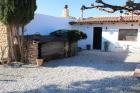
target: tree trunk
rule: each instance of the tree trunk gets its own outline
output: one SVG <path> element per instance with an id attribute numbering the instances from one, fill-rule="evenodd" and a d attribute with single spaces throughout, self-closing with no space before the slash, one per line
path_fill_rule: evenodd
<path id="1" fill-rule="evenodd" d="M 8 59 L 8 63 L 14 61 L 15 59 L 14 48 L 13 44 L 14 46 L 13 40 L 13 36 L 12 31 L 13 33 L 12 29 L 13 31 L 13 26 L 9 25 L 7 27 L 8 32 L 7 30 L 8 38 L 8 44 L 9 50 L 8 48 L 9 53 L 8 51 L 9 58 Z"/>
<path id="2" fill-rule="evenodd" d="M 24 44 L 23 46 L 24 40 L 24 26 L 20 27 L 22 26 L 18 26 L 15 28 L 17 28 L 16 32 L 16 36 L 18 41 L 18 50 L 19 48 L 18 54 L 18 58 L 20 62 L 24 63 L 25 61 L 24 55 L 25 57 L 24 52 Z M 20 30 L 20 28 L 21 28 L 21 29 Z"/>
<path id="3" fill-rule="evenodd" d="M 68 42 L 68 48 L 69 46 L 68 51 L 68 57 L 69 57 L 73 56 L 71 54 L 71 46 L 72 42 Z"/>
<path id="4" fill-rule="evenodd" d="M 19 30 L 19 26 L 17 26 L 13 24 L 8 26 L 7 25 L 8 31 L 8 39 L 9 53 L 9 62 L 11 62 L 16 61 L 14 62 L 20 61 L 21 58 L 20 53 L 21 55 L 20 49 L 19 45 L 20 47 L 20 42 L 19 37 L 20 39 Z M 18 44 L 15 44 L 16 43 Z"/>
<path id="5" fill-rule="evenodd" d="M 24 26 L 22 26 L 21 35 L 21 62 L 25 63 L 23 62 L 25 62 L 25 58 L 24 53 L 25 55 L 24 50 Z"/>
<path id="6" fill-rule="evenodd" d="M 20 49 L 19 53 L 20 52 L 19 56 L 20 54 L 20 60 L 23 64 L 25 62 L 24 57 L 24 47 L 23 42 L 24 44 L 24 27 L 21 28 L 21 30 L 20 29 L 18 26 L 17 31 L 18 43 L 19 51 Z M 19 32 L 21 31 L 21 33 Z"/>

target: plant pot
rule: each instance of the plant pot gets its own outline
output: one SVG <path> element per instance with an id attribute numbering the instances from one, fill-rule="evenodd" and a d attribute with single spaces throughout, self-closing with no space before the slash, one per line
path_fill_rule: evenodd
<path id="1" fill-rule="evenodd" d="M 42 59 L 36 59 L 36 62 L 37 66 L 41 66 L 42 65 L 44 60 Z"/>
<path id="2" fill-rule="evenodd" d="M 104 48 L 105 52 L 108 52 L 109 50 L 109 44 L 111 44 L 107 41 L 105 41 L 104 44 Z"/>
<path id="3" fill-rule="evenodd" d="M 86 46 L 87 50 L 91 50 L 91 45 L 89 44 L 87 45 Z"/>

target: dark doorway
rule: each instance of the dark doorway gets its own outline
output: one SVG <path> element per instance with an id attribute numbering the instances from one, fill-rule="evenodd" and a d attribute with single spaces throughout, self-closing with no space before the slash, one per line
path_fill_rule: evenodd
<path id="1" fill-rule="evenodd" d="M 102 27 L 94 27 L 93 36 L 93 49 L 101 49 L 102 45 Z"/>

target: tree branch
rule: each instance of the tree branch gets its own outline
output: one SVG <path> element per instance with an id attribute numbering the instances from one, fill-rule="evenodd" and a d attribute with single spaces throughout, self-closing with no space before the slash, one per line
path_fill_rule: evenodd
<path id="1" fill-rule="evenodd" d="M 106 12 L 113 13 L 117 11 L 122 11 L 122 10 L 130 12 L 139 11 L 140 9 L 140 3 L 134 3 L 134 1 L 128 0 L 126 3 L 126 5 L 122 6 L 113 5 L 106 3 L 101 0 L 96 0 L 96 4 L 97 3 L 100 5 L 96 5 L 92 4 L 91 7 L 89 7 L 83 6 L 82 8 L 83 10 L 88 9 L 90 9 L 95 8 Z M 135 12 L 135 14 L 140 15 L 140 12 Z M 107 8 L 109 9 L 106 9 Z"/>

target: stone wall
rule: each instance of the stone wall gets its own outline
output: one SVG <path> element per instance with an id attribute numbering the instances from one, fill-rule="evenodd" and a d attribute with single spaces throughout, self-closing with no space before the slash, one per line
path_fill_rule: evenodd
<path id="1" fill-rule="evenodd" d="M 46 41 L 43 45 L 42 43 L 41 50 L 41 55 L 43 59 L 52 60 L 52 59 L 63 58 L 66 56 L 67 56 L 68 48 L 68 43 L 62 40 L 57 40 L 55 41 L 48 41 L 50 42 Z M 24 46 L 25 53 L 26 63 L 36 64 L 36 60 L 38 57 L 39 50 L 38 49 L 38 44 L 34 44 L 33 41 L 34 40 L 30 40 L 26 39 L 28 40 L 25 39 Z M 6 26 L 1 23 L 0 24 L 0 59 L 2 54 L 1 49 L 2 47 L 2 49 L 6 48 L 4 56 L 4 58 L 8 58 L 8 35 L 7 31 L 8 33 Z"/>
<path id="2" fill-rule="evenodd" d="M 67 49 L 65 48 L 67 45 L 67 43 L 63 41 L 51 41 L 53 42 L 48 42 L 41 44 L 41 54 L 42 60 L 43 58 L 46 62 L 47 61 L 55 59 L 63 58 L 65 57 L 65 53 Z M 32 40 L 27 41 L 24 43 L 26 43 L 25 46 L 26 44 L 25 48 L 25 52 L 26 62 L 33 64 L 36 64 L 36 60 L 38 57 L 39 50 L 38 49 L 38 44 L 34 44 Z"/>
<path id="3" fill-rule="evenodd" d="M 42 44 L 41 50 L 42 58 L 46 60 L 51 60 L 59 58 L 63 58 L 65 54 L 65 42 L 63 41 L 56 41 L 54 42 L 48 42 L 44 44 Z"/>
<path id="4" fill-rule="evenodd" d="M 4 50 L 6 48 L 4 56 L 4 58 L 8 58 L 8 43 L 7 30 L 6 26 L 4 24 L 0 23 L 0 58 L 1 58 L 2 52 L 1 50 Z"/>
<path id="5" fill-rule="evenodd" d="M 4 59 L 6 59 L 8 58 L 8 35 L 6 26 L 4 24 L 0 23 L 0 59 L 1 61 L 2 52 L 5 48 Z M 25 54 L 26 52 L 25 57 L 27 58 L 26 61 L 28 61 L 30 63 L 35 63 L 36 61 L 37 56 L 38 58 L 38 49 L 37 45 L 35 45 L 31 42 L 33 41 L 25 41 L 25 45 L 24 43 L 25 47 Z"/>
<path id="6" fill-rule="evenodd" d="M 61 40 L 58 40 L 54 41 L 48 41 L 50 42 L 46 41 L 46 42 L 42 44 L 41 49 L 41 55 L 43 59 L 51 60 L 59 58 L 65 58 L 63 57 L 67 56 L 68 48 L 68 43 L 65 41 Z M 38 44 L 34 44 L 33 42 L 34 41 L 29 39 L 25 39 L 24 44 L 25 55 L 24 55 L 26 59 L 25 58 L 26 62 L 27 63 L 36 64 L 36 60 L 38 57 L 39 50 L 38 49 Z M 2 49 L 6 48 L 4 56 L 4 58 L 8 58 L 8 35 L 7 31 L 8 33 L 6 26 L 1 23 L 0 24 L 0 57 L 1 59 L 2 51 L 1 53 L 1 48 L 4 48 Z"/>
<path id="7" fill-rule="evenodd" d="M 26 45 L 25 48 L 25 55 L 26 61 L 27 63 L 36 64 L 36 60 L 38 57 L 38 44 L 33 44 L 33 41 L 26 41 L 25 44 Z"/>

